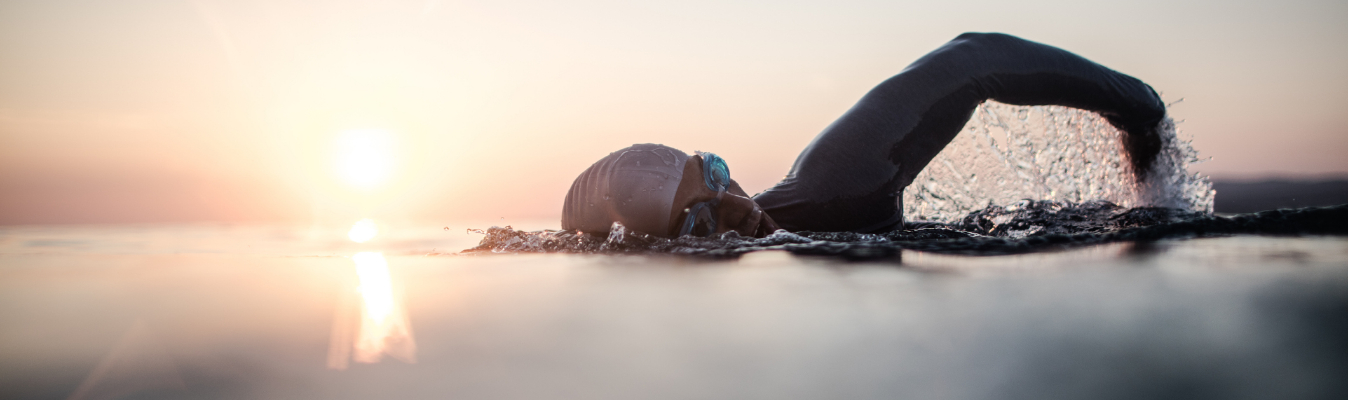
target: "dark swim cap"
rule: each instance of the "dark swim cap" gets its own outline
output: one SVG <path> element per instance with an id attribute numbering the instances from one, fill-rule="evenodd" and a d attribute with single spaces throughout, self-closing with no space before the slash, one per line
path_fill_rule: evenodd
<path id="1" fill-rule="evenodd" d="M 588 233 L 603 234 L 608 233 L 614 221 L 636 231 L 663 237 L 669 237 L 669 223 L 674 197 L 682 177 L 686 160 L 691 157 L 679 150 L 658 144 L 636 144 L 612 153 L 596 162 L 577 177 L 566 196 L 561 223 L 564 230 L 577 230 Z"/>

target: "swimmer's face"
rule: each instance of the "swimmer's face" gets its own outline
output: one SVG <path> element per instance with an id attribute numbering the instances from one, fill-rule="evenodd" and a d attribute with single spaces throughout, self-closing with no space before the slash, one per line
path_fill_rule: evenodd
<path id="1" fill-rule="evenodd" d="M 714 208 L 714 212 L 717 228 L 715 232 L 719 234 L 730 231 L 737 231 L 741 236 L 763 237 L 780 228 L 775 223 L 743 190 L 732 178 L 729 188 Z M 718 193 L 704 185 L 702 156 L 695 155 L 686 162 L 683 175 L 673 201 L 669 224 L 671 231 L 667 234 L 672 237 L 677 236 L 688 214 L 688 209 L 698 203 L 714 200 Z"/>

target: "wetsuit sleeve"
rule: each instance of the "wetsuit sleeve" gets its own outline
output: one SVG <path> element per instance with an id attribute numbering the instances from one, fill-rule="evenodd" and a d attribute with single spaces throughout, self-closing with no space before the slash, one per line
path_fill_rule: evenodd
<path id="1" fill-rule="evenodd" d="M 1002 34 L 966 33 L 923 57 L 867 93 L 855 106 L 818 135 L 800 154 L 786 179 L 754 198 L 784 229 L 795 230 L 871 232 L 902 227 L 901 190 L 957 135 L 979 104 L 989 99 L 1016 105 L 1063 105 L 1097 112 L 1125 133 L 1125 145 L 1136 168 L 1143 171 L 1160 147 L 1154 128 L 1165 116 L 1165 107 L 1153 89 L 1145 83 L 1058 48 Z"/>

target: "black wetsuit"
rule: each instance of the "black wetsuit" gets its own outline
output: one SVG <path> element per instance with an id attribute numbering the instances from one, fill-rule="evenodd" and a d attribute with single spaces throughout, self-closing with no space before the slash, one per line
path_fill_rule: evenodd
<path id="1" fill-rule="evenodd" d="M 978 105 L 989 99 L 1016 105 L 1060 105 L 1095 111 L 1125 132 L 1125 145 L 1136 168 L 1140 170 L 1149 165 L 1160 145 L 1153 129 L 1165 116 L 1165 105 L 1151 87 L 1137 79 L 1112 70 L 1064 50 L 1002 34 L 965 33 L 918 60 L 897 75 L 880 84 L 820 134 L 801 152 L 786 179 L 753 198 L 781 227 L 789 230 L 874 232 L 902 228 L 901 191 L 910 184 L 918 173 L 959 133 Z"/>

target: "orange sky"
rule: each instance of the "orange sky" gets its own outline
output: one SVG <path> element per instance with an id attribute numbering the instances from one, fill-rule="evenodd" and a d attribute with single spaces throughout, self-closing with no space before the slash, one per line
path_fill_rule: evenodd
<path id="1" fill-rule="evenodd" d="M 500 218 L 555 218 L 570 181 L 590 163 L 615 149 L 637 142 L 663 143 L 683 149 L 715 151 L 729 160 L 734 176 L 752 193 L 780 179 L 805 143 L 874 85 L 963 31 L 1001 31 L 1065 48 L 1148 82 L 1177 104 L 1171 111 L 1202 155 L 1213 158 L 1197 168 L 1216 177 L 1348 176 L 1348 75 L 1348 4 L 1336 1 L 1250 2 L 991 2 L 846 2 L 414 1 L 18 1 L 0 2 L 0 224 L 116 222 L 353 220 L 367 215 L 435 221 Z M 388 178 L 364 189 L 343 180 L 335 160 L 341 137 L 355 131 L 384 132 L 390 160 Z"/>

